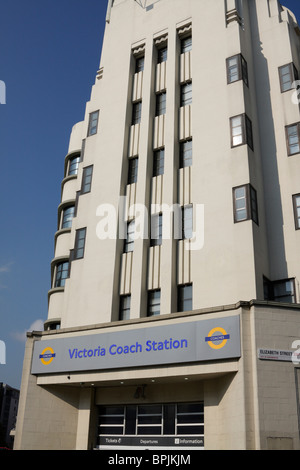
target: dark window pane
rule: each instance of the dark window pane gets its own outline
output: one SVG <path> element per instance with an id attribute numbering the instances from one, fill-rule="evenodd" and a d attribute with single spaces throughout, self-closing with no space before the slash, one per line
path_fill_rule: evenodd
<path id="1" fill-rule="evenodd" d="M 204 434 L 204 426 L 177 426 L 177 434 L 180 435 L 200 435 Z"/>
<path id="2" fill-rule="evenodd" d="M 166 92 L 159 94 L 156 97 L 156 116 L 158 116 L 162 115 L 166 113 Z"/>
<path id="3" fill-rule="evenodd" d="M 165 153 L 164 149 L 157 150 L 159 151 L 154 152 L 153 172 L 153 177 L 158 176 L 164 174 L 164 157 Z"/>
<path id="4" fill-rule="evenodd" d="M 194 403 L 190 404 L 178 404 L 177 407 L 177 412 L 178 414 L 195 413 L 203 413 L 204 411 L 204 407 L 203 403 Z"/>
<path id="5" fill-rule="evenodd" d="M 182 142 L 180 145 L 180 168 L 182 168 L 187 167 L 192 165 L 192 148 L 193 148 L 192 144 L 192 140 L 188 140 L 190 141 Z"/>
<path id="6" fill-rule="evenodd" d="M 125 434 L 128 435 L 135 435 L 136 431 L 136 407 L 135 405 L 131 405 L 126 407 L 126 425 Z"/>
<path id="7" fill-rule="evenodd" d="M 100 435 L 123 435 L 123 427 L 113 426 L 100 426 Z"/>
<path id="8" fill-rule="evenodd" d="M 141 102 L 137 102 L 139 103 L 134 103 L 133 106 L 132 124 L 132 125 L 136 125 L 136 124 L 140 123 L 141 120 L 142 104 Z"/>
<path id="9" fill-rule="evenodd" d="M 126 320 L 130 319 L 130 312 L 131 300 L 131 296 L 129 295 L 125 296 L 122 296 L 120 300 L 120 320 Z"/>
<path id="10" fill-rule="evenodd" d="M 138 73 L 144 70 L 144 57 L 140 57 L 136 59 L 136 67 L 135 72 Z"/>
<path id="11" fill-rule="evenodd" d="M 161 435 L 162 433 L 162 431 L 161 426 L 139 426 L 137 432 L 138 435 Z"/>
<path id="12" fill-rule="evenodd" d="M 179 286 L 178 301 L 179 299 L 178 311 L 191 311 L 192 309 L 192 285 L 186 285 L 182 286 Z"/>
<path id="13" fill-rule="evenodd" d="M 192 50 L 192 37 L 186 37 L 188 38 L 183 38 L 181 41 L 181 53 L 185 53 L 191 50 Z"/>
<path id="14" fill-rule="evenodd" d="M 164 418 L 163 422 L 164 424 L 164 428 L 163 433 L 166 435 L 175 435 L 175 405 L 171 404 L 172 405 L 164 405 L 164 409 L 163 414 Z"/>
<path id="15" fill-rule="evenodd" d="M 128 179 L 128 184 L 132 184 L 137 182 L 138 166 L 138 158 L 134 158 L 129 160 L 129 164 Z"/>
<path id="16" fill-rule="evenodd" d="M 167 61 L 168 50 L 166 46 L 165 48 L 159 49 L 158 52 L 158 63 L 161 63 Z"/>

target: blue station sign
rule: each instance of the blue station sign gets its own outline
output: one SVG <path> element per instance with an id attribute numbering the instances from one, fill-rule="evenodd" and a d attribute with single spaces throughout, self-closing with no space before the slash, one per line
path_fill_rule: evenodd
<path id="1" fill-rule="evenodd" d="M 189 363 L 241 357 L 240 340 L 240 321 L 239 316 L 231 316 L 218 319 L 212 319 L 178 323 L 173 323 L 169 325 L 141 327 L 134 329 L 121 331 L 103 330 L 97 334 L 57 337 L 50 339 L 35 340 L 31 372 L 36 375 L 54 373 L 114 369 L 181 363 Z"/>

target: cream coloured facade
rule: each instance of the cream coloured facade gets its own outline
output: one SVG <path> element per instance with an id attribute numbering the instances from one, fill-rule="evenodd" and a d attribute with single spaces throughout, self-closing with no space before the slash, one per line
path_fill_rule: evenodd
<path id="1" fill-rule="evenodd" d="M 59 208 L 48 313 L 45 330 L 28 336 L 15 441 L 15 449 L 163 448 L 168 449 L 299 449 L 299 370 L 296 356 L 299 336 L 300 280 L 300 118 L 295 85 L 300 67 L 300 30 L 294 15 L 276 0 L 156 0 L 109 0 L 101 61 L 83 122 L 74 125 L 67 154 Z"/>

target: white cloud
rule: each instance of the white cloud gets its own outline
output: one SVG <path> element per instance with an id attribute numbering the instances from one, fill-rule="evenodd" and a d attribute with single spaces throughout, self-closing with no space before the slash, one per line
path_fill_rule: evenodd
<path id="1" fill-rule="evenodd" d="M 3 265 L 0 265 L 0 274 L 2 274 L 9 273 L 11 270 L 11 266 L 13 263 L 11 262 Z M 1 282 L 0 283 L 0 289 L 6 289 L 7 287 L 6 285 Z"/>
<path id="2" fill-rule="evenodd" d="M 30 326 L 30 327 L 22 332 L 14 332 L 12 333 L 12 337 L 16 340 L 20 342 L 25 342 L 27 337 L 26 333 L 28 332 L 35 331 L 43 331 L 44 329 L 44 321 L 40 319 L 36 319 Z"/>

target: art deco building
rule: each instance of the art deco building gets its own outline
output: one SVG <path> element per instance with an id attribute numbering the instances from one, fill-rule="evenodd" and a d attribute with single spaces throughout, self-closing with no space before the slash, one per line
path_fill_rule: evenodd
<path id="1" fill-rule="evenodd" d="M 110 0 L 100 66 L 83 121 L 74 126 L 65 163 L 55 240 L 55 252 L 51 267 L 52 280 L 45 331 L 28 334 L 15 445 L 15 449 L 145 449 L 299 449 L 299 371 L 297 352 L 300 342 L 300 115 L 296 88 L 300 63 L 300 30 L 294 14 L 275 0 Z"/>

